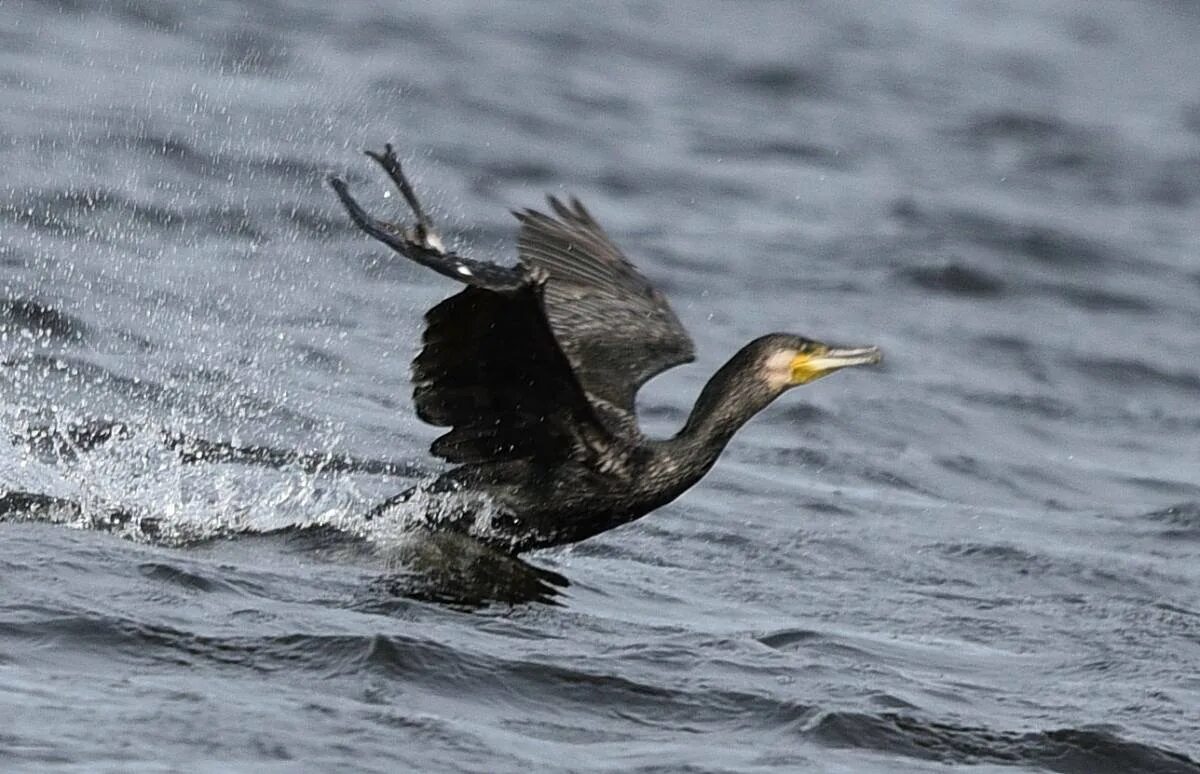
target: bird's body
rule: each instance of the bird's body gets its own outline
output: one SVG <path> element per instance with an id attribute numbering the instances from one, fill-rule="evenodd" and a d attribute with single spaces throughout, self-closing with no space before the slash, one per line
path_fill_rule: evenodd
<path id="1" fill-rule="evenodd" d="M 468 533 L 486 543 L 512 553 L 581 540 L 637 518 L 675 499 L 708 472 L 735 431 L 783 391 L 845 366 L 879 362 L 876 348 L 837 349 L 790 334 L 771 334 L 748 344 L 709 380 L 683 429 L 671 439 L 649 439 L 639 431 L 633 402 L 639 386 L 659 372 L 694 359 L 694 344 L 663 297 L 630 263 L 578 201 L 549 200 L 555 217 L 529 210 L 520 213 L 519 264 L 509 267 L 470 259 L 446 250 L 419 204 L 390 146 L 381 154 L 369 154 L 390 174 L 418 220 L 407 230 L 368 216 L 350 195 L 343 180 L 330 181 L 358 228 L 402 254 L 468 286 L 427 312 L 423 349 L 413 363 L 414 403 L 421 420 L 452 429 L 434 442 L 432 452 L 455 465 L 425 491 L 466 493 L 463 506 L 443 513 L 438 526 Z M 410 490 L 376 508 L 379 515 L 412 499 Z"/>

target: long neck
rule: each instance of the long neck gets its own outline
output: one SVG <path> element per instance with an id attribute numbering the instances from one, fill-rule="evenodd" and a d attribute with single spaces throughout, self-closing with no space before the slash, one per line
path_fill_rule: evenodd
<path id="1" fill-rule="evenodd" d="M 663 452 L 675 463 L 680 476 L 679 484 L 685 489 L 707 473 L 736 431 L 777 396 L 778 392 L 769 389 L 758 375 L 755 359 L 748 346 L 735 355 L 712 376 L 701 392 L 686 423 L 677 435 L 663 443 Z"/>

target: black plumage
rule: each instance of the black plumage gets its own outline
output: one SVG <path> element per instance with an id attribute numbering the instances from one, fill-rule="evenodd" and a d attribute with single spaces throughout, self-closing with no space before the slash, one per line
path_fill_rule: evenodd
<path id="1" fill-rule="evenodd" d="M 467 286 L 428 311 L 422 349 L 413 364 L 414 404 L 421 420 L 451 429 L 434 442 L 431 452 L 456 465 L 428 489 L 469 493 L 460 508 L 443 511 L 435 526 L 466 532 L 488 544 L 513 552 L 580 540 L 636 518 L 674 499 L 705 474 L 736 429 L 786 389 L 846 366 L 879 362 L 877 348 L 835 348 L 790 334 L 771 334 L 748 344 L 710 379 L 683 429 L 673 439 L 651 439 L 641 435 L 635 418 L 636 391 L 655 374 L 694 359 L 694 344 L 665 299 L 623 255 L 579 201 L 548 198 L 552 215 L 530 210 L 519 212 L 518 264 L 510 267 L 471 259 L 445 249 L 388 144 L 384 153 L 368 153 L 392 178 L 417 219 L 408 229 L 367 216 L 338 177 L 329 182 L 358 228 L 405 256 Z M 411 490 L 387 501 L 375 511 L 380 515 L 413 497 Z"/>

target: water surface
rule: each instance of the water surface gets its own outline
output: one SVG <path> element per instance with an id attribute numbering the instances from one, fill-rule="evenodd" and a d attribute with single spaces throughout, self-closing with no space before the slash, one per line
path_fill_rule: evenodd
<path id="1" fill-rule="evenodd" d="M 586 12 L 529 3 L 487 13 L 473 4 L 318 3 L 6 2 L 0 10 L 0 428 L 0 753 L 5 769 L 51 771 L 917 771 L 1200 772 L 1200 289 L 1200 11 L 1185 2 L 635 3 Z M 400 212 L 384 181 L 358 152 L 395 141 L 443 229 L 474 257 L 513 258 L 516 208 L 539 204 L 542 193 L 576 194 L 665 293 L 697 340 L 699 360 L 651 382 L 639 400 L 643 425 L 660 436 L 677 430 L 706 377 L 746 340 L 774 329 L 885 348 L 884 368 L 844 373 L 787 395 L 743 430 L 702 485 L 652 516 L 579 545 L 530 554 L 527 566 L 440 545 L 413 554 L 400 535 L 361 519 L 371 505 L 437 469 L 425 449 L 438 432 L 413 417 L 407 379 L 425 308 L 454 289 L 444 278 L 392 259 L 350 225 L 322 180 L 344 173 L 371 210 Z"/>

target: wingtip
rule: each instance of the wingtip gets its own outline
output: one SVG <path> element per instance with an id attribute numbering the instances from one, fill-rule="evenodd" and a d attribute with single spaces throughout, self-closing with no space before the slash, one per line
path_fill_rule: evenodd
<path id="1" fill-rule="evenodd" d="M 548 194 L 547 201 L 553 212 L 561 218 L 568 219 L 572 218 L 573 214 L 556 196 Z"/>
<path id="2" fill-rule="evenodd" d="M 570 203 L 573 208 L 578 219 L 587 222 L 594 222 L 594 220 L 589 212 L 578 198 L 574 196 L 570 196 Z"/>
<path id="3" fill-rule="evenodd" d="M 518 216 L 522 223 L 535 222 L 547 219 L 547 217 L 544 213 L 532 208 L 525 208 L 517 212 Z"/>
<path id="4" fill-rule="evenodd" d="M 552 194 L 547 194 L 546 199 L 549 206 L 557 217 L 569 222 L 585 223 L 594 222 L 590 214 L 579 199 L 573 195 L 568 196 L 565 201 Z"/>

